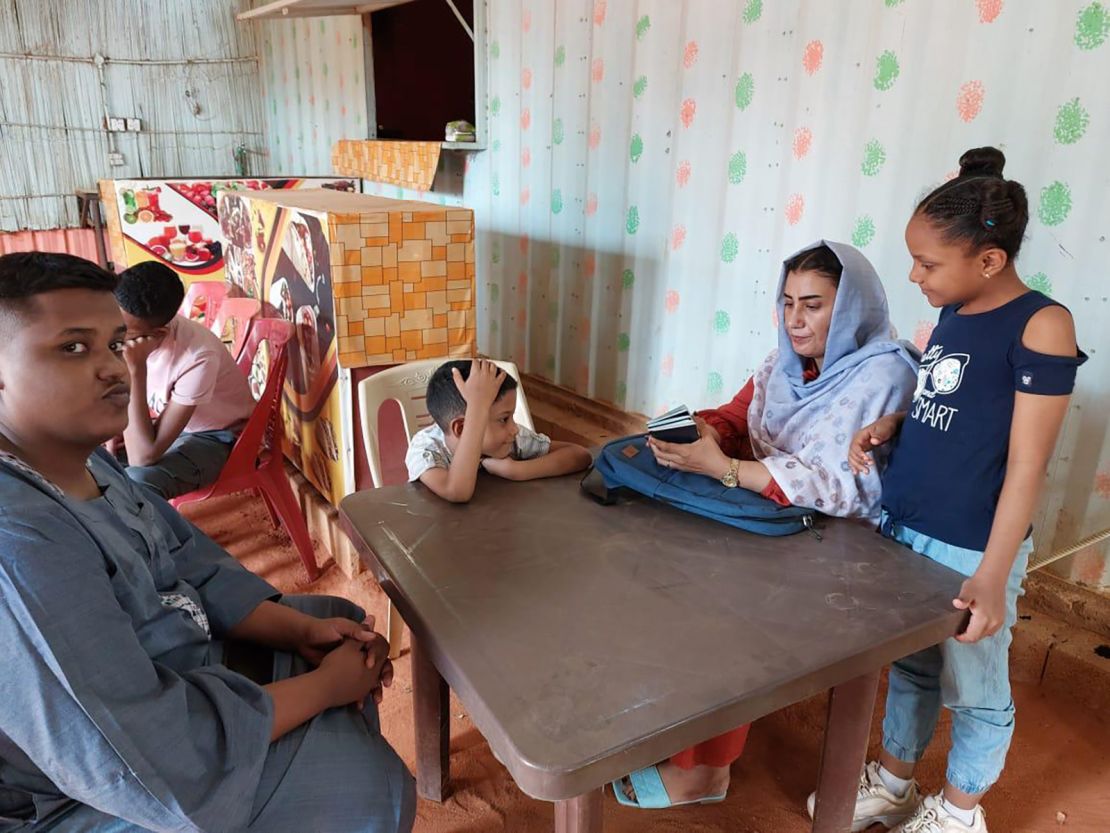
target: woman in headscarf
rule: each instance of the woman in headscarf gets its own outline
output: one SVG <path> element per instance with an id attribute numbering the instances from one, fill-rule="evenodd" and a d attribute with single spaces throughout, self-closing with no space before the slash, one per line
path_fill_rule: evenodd
<path id="1" fill-rule="evenodd" d="M 828 515 L 877 521 L 879 514 L 881 460 L 867 472 L 856 476 L 846 464 L 852 435 L 881 416 L 906 409 L 916 385 L 917 361 L 909 347 L 893 337 L 886 296 L 876 271 L 864 255 L 850 245 L 820 240 L 785 260 L 780 277 L 778 347 L 729 404 L 696 414 L 701 439 L 687 445 L 648 440 L 658 461 L 664 466 L 720 479 L 724 486 L 747 488 L 781 504 L 811 508 Z M 728 788 L 730 766 L 742 753 L 750 726 L 744 726 L 679 753 L 661 764 L 636 771 L 612 785 L 619 802 L 647 809 L 723 801 Z"/>

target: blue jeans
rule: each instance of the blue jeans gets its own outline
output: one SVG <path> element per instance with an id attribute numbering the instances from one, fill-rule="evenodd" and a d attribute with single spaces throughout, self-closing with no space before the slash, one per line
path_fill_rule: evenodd
<path id="1" fill-rule="evenodd" d="M 997 633 L 970 645 L 951 639 L 895 662 L 891 667 L 883 733 L 883 748 L 900 761 L 915 762 L 920 759 L 933 736 L 942 704 L 952 715 L 952 747 L 948 757 L 947 780 L 956 789 L 973 795 L 985 792 L 999 779 L 1013 734 L 1015 709 L 1011 695 L 1008 665 L 1011 630 L 1017 618 L 1016 606 L 1032 550 L 1031 537 L 1022 542 L 1007 582 L 1005 624 Z M 979 567 L 984 553 L 953 546 L 894 523 L 883 513 L 882 530 L 885 535 L 923 555 L 968 577 Z"/>

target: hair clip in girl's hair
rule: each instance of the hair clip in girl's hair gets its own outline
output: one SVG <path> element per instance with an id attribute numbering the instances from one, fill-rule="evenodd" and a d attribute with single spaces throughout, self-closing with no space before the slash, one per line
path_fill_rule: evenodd
<path id="1" fill-rule="evenodd" d="M 995 227 L 996 223 L 993 219 L 987 219 L 983 222 L 987 227 L 991 228 Z"/>

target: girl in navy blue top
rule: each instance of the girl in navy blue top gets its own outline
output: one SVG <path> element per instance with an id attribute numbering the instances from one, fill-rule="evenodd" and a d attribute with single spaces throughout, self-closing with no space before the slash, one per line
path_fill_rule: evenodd
<path id="1" fill-rule="evenodd" d="M 909 278 L 942 313 L 922 359 L 914 399 L 908 411 L 883 418 L 862 430 L 853 441 L 849 463 L 856 472 L 869 470 L 871 449 L 893 441 L 890 463 L 883 476 L 883 533 L 968 577 L 953 605 L 971 612 L 963 634 L 894 664 L 891 670 L 880 761 L 869 763 L 861 779 L 853 831 L 879 821 L 904 833 L 987 833 L 980 799 L 1000 776 L 1013 732 L 1014 712 L 1008 677 L 1010 634 L 1032 545 L 1030 525 L 1083 354 L 1078 348 L 1069 310 L 1023 284 L 1014 265 L 1029 216 L 1025 188 L 1002 177 L 1005 156 L 995 148 L 979 148 L 962 155 L 959 176 L 926 195 L 911 218 L 904 233 L 913 262 Z M 952 744 L 943 794 L 920 799 L 913 777 L 914 765 L 931 739 L 942 704 L 952 713 Z"/>

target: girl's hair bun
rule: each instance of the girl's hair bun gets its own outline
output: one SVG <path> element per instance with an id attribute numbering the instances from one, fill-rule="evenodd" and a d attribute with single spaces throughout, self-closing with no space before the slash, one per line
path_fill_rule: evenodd
<path id="1" fill-rule="evenodd" d="M 968 150 L 961 156 L 959 162 L 960 166 L 959 177 L 979 176 L 1002 177 L 1005 164 L 1005 155 L 995 147 L 982 147 Z"/>

